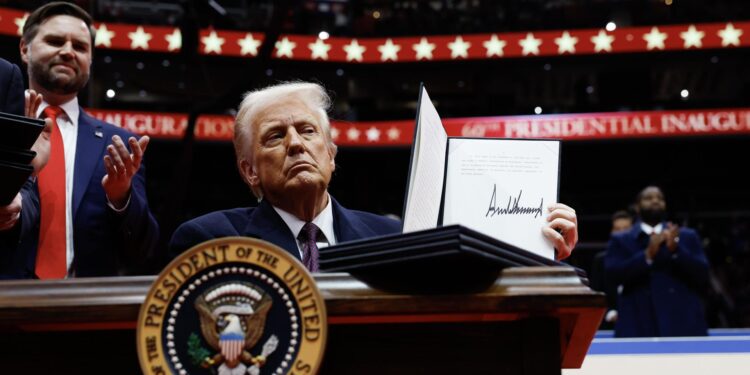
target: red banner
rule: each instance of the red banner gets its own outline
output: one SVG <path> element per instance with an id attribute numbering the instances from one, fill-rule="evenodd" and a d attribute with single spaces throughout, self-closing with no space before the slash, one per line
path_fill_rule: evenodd
<path id="1" fill-rule="evenodd" d="M 390 38 L 356 38 L 336 36 L 324 39 L 311 35 L 282 34 L 274 43 L 272 58 L 282 59 L 355 63 L 388 63 L 424 61 L 515 58 L 541 56 L 558 56 L 710 49 L 727 48 L 741 48 L 750 46 L 750 21 L 732 21 L 724 23 L 701 23 L 677 25 L 660 25 L 629 27 L 618 27 L 613 24 L 604 29 L 536 30 L 481 34 L 411 36 Z M 179 28 L 136 24 L 101 23 L 97 21 L 95 47 L 99 48 L 162 52 L 178 52 L 182 47 L 182 36 Z M 222 30 L 206 28 L 199 30 L 200 54 L 254 58 L 265 41 L 264 32 Z M 29 12 L 0 7 L 0 34 L 19 35 Z"/>
<path id="2" fill-rule="evenodd" d="M 508 116 L 443 119 L 443 124 L 449 136 L 519 138 L 551 138 L 567 140 L 583 140 L 631 138 L 688 136 L 709 136 L 739 134 L 750 134 L 750 109 L 719 109 L 713 110 L 653 111 L 521 116 Z M 379 122 L 349 122 L 333 121 L 331 127 L 332 136 L 338 145 L 356 147 L 409 146 L 413 138 L 414 120 Z M 159 139 L 179 139 L 183 137 L 188 119 L 187 114 L 120 111 L 89 109 L 89 113 L 95 117 L 127 129 L 135 133 L 147 135 Z M 196 139 L 206 141 L 232 141 L 234 122 L 232 116 L 220 115 L 203 115 L 198 117 L 195 131 Z"/>

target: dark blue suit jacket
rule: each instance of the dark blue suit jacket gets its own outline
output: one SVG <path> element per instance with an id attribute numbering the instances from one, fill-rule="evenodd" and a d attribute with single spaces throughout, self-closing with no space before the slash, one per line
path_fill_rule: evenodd
<path id="1" fill-rule="evenodd" d="M 18 66 L 0 58 L 0 112 L 11 113 L 19 115 L 24 115 L 24 86 L 22 74 Z"/>
<path id="2" fill-rule="evenodd" d="M 703 251 L 699 237 L 694 230 L 680 227 L 678 247 L 673 256 L 664 244 L 655 257 L 651 265 L 647 264 L 644 251 L 649 244 L 649 236 L 642 231 L 640 222 L 636 222 L 631 230 L 613 234 L 609 242 L 605 259 L 605 270 L 614 283 L 622 286 L 622 291 L 618 298 L 618 317 L 615 327 L 615 336 L 620 337 L 693 336 L 707 335 L 707 327 L 701 295 L 708 283 L 708 262 Z"/>
<path id="3" fill-rule="evenodd" d="M 173 257 L 198 244 L 212 239 L 230 236 L 240 236 L 258 238 L 277 245 L 299 259 L 300 257 L 296 239 L 284 221 L 266 200 L 262 200 L 256 208 L 238 208 L 213 212 L 199 217 L 182 224 L 174 233 L 169 245 L 169 253 Z M 401 222 L 392 219 L 365 212 L 346 209 L 331 197 L 334 227 L 337 243 L 341 243 L 361 239 L 401 232 Z"/>
<path id="4" fill-rule="evenodd" d="M 125 140 L 133 134 L 127 131 L 89 116 L 81 109 L 79 117 L 74 176 L 73 205 L 74 258 L 72 267 L 76 277 L 111 276 L 129 272 L 140 267 L 153 250 L 158 239 L 158 226 L 149 209 L 145 189 L 145 168 L 143 164 L 132 180 L 130 203 L 126 210 L 120 214 L 109 208 L 101 180 L 106 173 L 103 158 L 113 135 L 117 134 Z M 38 191 L 35 184 L 22 190 L 23 204 L 17 246 L 4 250 L 0 256 L 0 278 L 33 278 L 35 266 L 39 227 L 39 204 Z"/>

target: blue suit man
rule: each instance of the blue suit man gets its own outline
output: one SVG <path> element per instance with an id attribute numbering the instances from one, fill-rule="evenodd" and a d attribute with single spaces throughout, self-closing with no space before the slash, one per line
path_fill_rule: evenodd
<path id="1" fill-rule="evenodd" d="M 193 246 L 210 239 L 228 236 L 248 236 L 266 240 L 284 249 L 299 259 L 312 271 L 318 271 L 318 246 L 401 232 L 401 223 L 395 220 L 363 212 L 346 209 L 328 194 L 327 190 L 335 165 L 336 145 L 332 142 L 329 122 L 326 112 L 331 100 L 320 85 L 309 83 L 286 83 L 248 93 L 240 106 L 236 120 L 234 140 L 238 168 L 243 179 L 260 201 L 257 208 L 239 208 L 211 213 L 184 223 L 175 232 L 170 242 L 170 253 L 174 256 Z"/>
<path id="2" fill-rule="evenodd" d="M 193 246 L 212 239 L 230 236 L 239 236 L 256 238 L 270 242 L 282 248 L 298 259 L 302 260 L 295 235 L 291 231 L 280 216 L 267 201 L 263 199 L 256 208 L 238 208 L 213 212 L 194 219 L 183 224 L 175 232 L 169 245 L 170 255 L 174 257 Z M 395 220 L 365 212 L 346 209 L 331 197 L 335 238 L 339 243 L 401 232 L 401 223 Z"/>
<path id="3" fill-rule="evenodd" d="M 21 72 L 18 66 L 0 58 L 0 112 L 4 112 L 19 115 L 24 115 L 24 86 Z"/>
<path id="4" fill-rule="evenodd" d="M 698 235 L 694 230 L 663 221 L 666 207 L 660 188 L 651 186 L 644 189 L 638 196 L 637 203 L 640 218 L 630 230 L 613 234 L 608 244 L 605 260 L 605 269 L 612 282 L 622 287 L 617 304 L 618 317 L 615 326 L 615 336 L 620 337 L 691 336 L 708 335 L 701 294 L 708 284 L 708 263 Z"/>
<path id="5" fill-rule="evenodd" d="M 24 86 L 20 69 L 14 64 L 0 58 L 0 112 L 10 113 L 18 115 L 24 115 Z M 21 197 L 17 196 L 15 200 L 8 205 L 0 208 L 0 265 L 6 264 L 5 258 L 9 256 L 10 249 L 14 248 L 18 240 L 18 231 L 13 229 L 20 217 L 20 207 Z"/>
<path id="6" fill-rule="evenodd" d="M 20 44 L 21 56 L 28 67 L 30 88 L 44 97 L 35 102 L 37 117 L 48 109 L 55 109 L 54 129 L 59 132 L 56 146 L 53 132 L 49 162 L 41 171 L 38 182 L 24 188 L 21 215 L 15 227 L 17 242 L 0 256 L 0 278 L 49 278 L 117 275 L 138 268 L 157 243 L 158 226 L 149 210 L 145 192 L 145 171 L 141 164 L 148 141 L 148 136 L 137 140 L 129 132 L 91 117 L 78 106 L 77 94 L 88 82 L 93 44 L 92 19 L 84 10 L 74 4 L 57 2 L 44 5 L 33 12 L 25 23 Z M 51 207 L 42 190 L 44 172 L 64 169 L 65 173 L 55 181 L 57 189 L 56 197 L 66 196 L 62 203 Z M 44 223 L 64 224 L 59 240 L 43 245 L 49 238 Z M 45 220 L 45 213 L 55 213 L 54 220 Z M 53 263 L 54 273 L 47 273 Z M 50 253 L 49 248 L 62 248 Z"/>
<path id="7" fill-rule="evenodd" d="M 124 212 L 118 213 L 107 204 L 107 197 L 101 182 L 106 172 L 104 157 L 107 153 L 108 140 L 117 135 L 125 140 L 132 135 L 127 131 L 89 116 L 81 108 L 78 123 L 72 208 L 74 256 L 69 272 L 77 277 L 110 276 L 135 268 L 150 255 L 158 239 L 158 225 L 149 209 L 145 189 L 145 168 L 141 167 L 133 178 L 129 205 Z M 39 196 L 36 184 L 22 190 L 23 208 L 18 228 L 18 245 L 6 250 L 0 257 L 0 278 L 34 278 L 39 232 Z"/>

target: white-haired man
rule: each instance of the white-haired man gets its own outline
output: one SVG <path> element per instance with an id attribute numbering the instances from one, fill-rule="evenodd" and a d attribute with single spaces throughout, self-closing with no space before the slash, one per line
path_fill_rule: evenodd
<path id="1" fill-rule="evenodd" d="M 401 232 L 401 223 L 392 219 L 364 212 L 346 209 L 328 194 L 327 190 L 335 166 L 336 146 L 332 140 L 327 112 L 331 101 L 322 86 L 311 83 L 284 83 L 249 93 L 240 105 L 235 124 L 234 143 L 240 175 L 260 200 L 258 208 L 240 208 L 214 212 L 184 223 L 175 232 L 170 242 L 170 252 L 174 255 L 204 241 L 225 236 L 248 236 L 262 239 L 278 245 L 303 261 L 310 271 L 318 271 L 317 248 L 321 246 Z M 572 243 L 570 247 L 565 245 L 561 253 L 564 258 L 578 239 L 574 212 L 566 207 L 557 208 L 550 213 L 551 227 L 564 229 L 569 234 L 564 239 L 557 231 L 549 230 L 564 243 Z"/>
<path id="2" fill-rule="evenodd" d="M 170 242 L 170 253 L 175 254 L 204 241 L 225 236 L 245 236 L 259 238 L 280 246 L 305 263 L 309 270 L 317 271 L 317 247 L 380 235 L 400 232 L 401 225 L 398 221 L 369 213 L 346 209 L 328 194 L 327 190 L 335 165 L 334 159 L 337 149 L 331 138 L 328 118 L 326 112 L 331 101 L 322 86 L 310 83 L 285 83 L 249 93 L 240 105 L 235 125 L 234 143 L 239 171 L 243 179 L 259 199 L 259 207 L 233 209 L 214 212 L 184 223 L 175 232 Z"/>

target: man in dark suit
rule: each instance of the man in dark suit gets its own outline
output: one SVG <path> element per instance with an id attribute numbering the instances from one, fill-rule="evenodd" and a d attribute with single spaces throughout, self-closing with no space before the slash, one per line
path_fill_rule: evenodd
<path id="1" fill-rule="evenodd" d="M 40 7 L 29 16 L 24 26 L 20 46 L 22 59 L 28 66 L 30 88 L 40 93 L 44 99 L 35 115 L 53 119 L 50 160 L 39 174 L 37 194 L 32 197 L 39 200 L 39 220 L 31 227 L 22 228 L 16 256 L 0 265 L 0 278 L 54 278 L 115 275 L 138 266 L 156 245 L 158 227 L 148 207 L 145 191 L 145 176 L 141 161 L 149 139 L 145 137 L 137 139 L 125 130 L 90 117 L 78 104 L 77 94 L 88 82 L 94 38 L 91 17 L 81 8 L 71 3 L 55 2 Z M 20 215 L 32 214 L 24 209 Z"/>
<path id="2" fill-rule="evenodd" d="M 308 83 L 289 83 L 249 93 L 240 106 L 235 125 L 234 144 L 241 176 L 260 200 L 257 208 L 241 208 L 214 212 L 185 223 L 176 230 L 170 242 L 170 254 L 176 255 L 190 247 L 210 239 L 228 236 L 248 236 L 262 239 L 278 245 L 302 261 L 313 271 L 317 271 L 317 247 L 341 242 L 399 232 L 402 225 L 398 221 L 368 213 L 346 209 L 328 194 L 327 188 L 335 167 L 334 159 L 337 149 L 332 140 L 326 111 L 330 100 L 321 85 Z M 314 232 L 311 238 L 306 234 Z"/>
<path id="3" fill-rule="evenodd" d="M 215 238 L 229 236 L 247 236 L 259 238 L 278 245 L 302 261 L 312 271 L 318 271 L 317 253 L 318 247 L 375 236 L 401 232 L 401 223 L 395 220 L 342 207 L 327 191 L 335 165 L 336 146 L 332 141 L 327 110 L 331 102 L 323 87 L 310 83 L 286 83 L 248 93 L 240 105 L 235 124 L 234 143 L 240 175 L 260 201 L 258 208 L 243 208 L 214 212 L 185 223 L 176 230 L 170 242 L 170 251 L 173 256 L 202 242 Z M 550 213 L 550 223 L 543 232 L 561 248 L 562 258 L 568 255 L 577 238 L 575 212 L 563 205 L 557 205 Z M 554 235 L 546 234 L 549 228 L 565 229 L 565 236 L 553 230 Z"/>
<path id="4" fill-rule="evenodd" d="M 10 113 L 18 115 L 24 115 L 24 86 L 21 72 L 18 66 L 0 58 L 0 112 Z"/>
<path id="5" fill-rule="evenodd" d="M 700 293 L 708 286 L 708 263 L 699 238 L 694 230 L 665 221 L 666 205 L 663 193 L 658 187 L 648 186 L 636 198 L 636 206 L 639 218 L 633 225 L 632 229 L 613 234 L 609 242 L 605 259 L 605 270 L 615 284 L 622 286 L 617 305 L 618 316 L 615 326 L 615 336 L 620 337 L 688 336 L 707 335 L 707 328 Z"/>
<path id="6" fill-rule="evenodd" d="M 0 112 L 10 113 L 18 115 L 24 115 L 24 87 L 20 70 L 16 65 L 0 58 Z M 9 205 L 0 207 L 0 231 L 7 230 L 14 226 L 20 215 L 21 196 L 17 195 L 16 197 Z M 0 233 L 0 241 L 6 240 Z"/>

